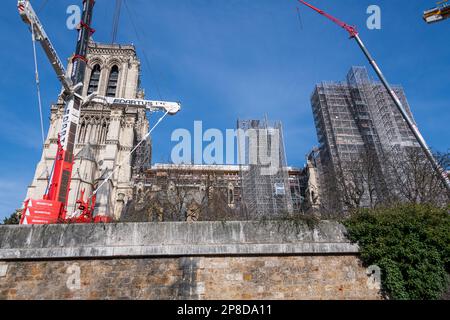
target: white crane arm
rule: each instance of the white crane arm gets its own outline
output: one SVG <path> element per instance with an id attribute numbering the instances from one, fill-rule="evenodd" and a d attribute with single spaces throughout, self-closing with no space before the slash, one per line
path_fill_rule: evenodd
<path id="1" fill-rule="evenodd" d="M 133 106 L 144 107 L 148 110 L 153 112 L 156 111 L 164 111 L 169 113 L 167 114 L 173 115 L 179 112 L 181 108 L 181 103 L 177 102 L 160 101 L 156 101 L 140 99 L 128 99 L 109 97 L 105 97 L 99 96 L 94 94 L 92 98 L 87 100 L 95 100 L 97 99 L 103 102 L 105 102 L 109 105 L 124 106 Z"/>
<path id="2" fill-rule="evenodd" d="M 66 77 L 66 72 L 65 68 L 60 59 L 55 49 L 45 31 L 30 2 L 27 0 L 18 0 L 18 10 L 21 17 L 24 22 L 30 26 L 34 35 L 36 40 L 40 42 L 44 51 L 52 66 L 56 73 L 59 80 L 63 86 L 66 92 L 72 92 L 72 81 Z"/>

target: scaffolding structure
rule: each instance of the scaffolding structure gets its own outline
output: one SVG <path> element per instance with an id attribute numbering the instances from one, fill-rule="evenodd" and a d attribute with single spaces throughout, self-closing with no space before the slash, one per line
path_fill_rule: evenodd
<path id="1" fill-rule="evenodd" d="M 241 160 L 240 165 L 248 170 L 241 169 L 242 198 L 247 217 L 251 219 L 255 219 L 277 215 L 292 213 L 293 209 L 289 176 L 286 160 L 283 134 L 281 122 L 277 121 L 272 124 L 267 119 L 261 120 L 238 120 L 238 134 L 239 156 Z M 271 163 L 272 167 L 276 165 L 275 170 L 269 174 L 265 172 L 268 168 L 268 164 L 260 161 L 265 152 L 272 155 L 275 150 L 277 161 Z"/>
<path id="2" fill-rule="evenodd" d="M 133 175 L 138 176 L 142 175 L 145 171 L 151 167 L 152 147 L 152 143 L 150 135 L 136 150 L 133 156 L 132 163 L 133 167 Z M 134 144 L 136 144 L 142 139 L 137 132 L 136 137 Z"/>
<path id="3" fill-rule="evenodd" d="M 385 167 L 384 162 L 386 153 L 396 150 L 401 154 L 406 147 L 419 148 L 412 132 L 407 126 L 388 93 L 381 83 L 373 81 L 369 76 L 365 67 L 351 67 L 345 82 L 323 82 L 317 86 L 311 98 L 315 123 L 320 146 L 320 155 L 323 167 L 322 175 L 331 178 L 326 185 L 346 174 L 345 168 L 354 168 L 354 164 L 361 160 L 362 153 L 368 155 L 376 173 L 376 195 L 384 195 L 389 177 L 389 173 Z M 402 87 L 396 86 L 394 90 L 402 102 L 408 115 L 413 118 Z M 362 206 L 366 206 L 369 200 L 367 195 L 363 195 Z"/>

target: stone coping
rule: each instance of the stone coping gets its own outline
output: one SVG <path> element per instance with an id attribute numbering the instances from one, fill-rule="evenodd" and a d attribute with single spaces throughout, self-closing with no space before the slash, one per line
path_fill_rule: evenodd
<path id="1" fill-rule="evenodd" d="M 197 222 L 193 223 L 181 222 L 92 224 L 73 224 L 14 226 L 0 226 L 0 260 L 55 259 L 82 258 L 119 258 L 143 256 L 182 256 L 247 255 L 275 255 L 347 254 L 357 254 L 358 246 L 350 243 L 345 236 L 345 227 L 337 222 L 322 221 L 315 227 L 286 225 L 275 222 L 262 223 L 253 221 L 231 221 L 229 222 Z"/>

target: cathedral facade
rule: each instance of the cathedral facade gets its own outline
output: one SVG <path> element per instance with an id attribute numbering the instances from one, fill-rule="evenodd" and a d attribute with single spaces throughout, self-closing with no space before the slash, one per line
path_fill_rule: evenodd
<path id="1" fill-rule="evenodd" d="M 87 196 L 91 195 L 95 188 L 104 182 L 106 177 L 115 169 L 114 175 L 98 190 L 95 214 L 100 215 L 108 215 L 119 220 L 124 205 L 133 197 L 133 173 L 141 170 L 143 163 L 150 163 L 151 145 L 148 140 L 138 151 L 138 156 L 129 154 L 132 149 L 149 130 L 149 122 L 146 115 L 145 107 L 135 106 L 111 106 L 100 99 L 95 99 L 82 106 L 76 141 L 74 163 L 71 186 L 67 208 L 69 215 L 76 210 L 76 201 L 84 189 Z M 143 98 L 143 92 L 140 88 L 140 62 L 136 54 L 135 47 L 131 45 L 101 44 L 91 42 L 88 51 L 88 64 L 85 75 L 83 91 L 84 98 L 95 92 L 100 96 L 130 99 Z M 40 162 L 38 163 L 32 184 L 28 187 L 27 198 L 41 198 L 46 192 L 57 148 L 57 141 L 65 104 L 60 98 L 57 103 L 51 106 L 50 126 Z M 69 61 L 68 71 L 70 75 L 72 65 Z"/>

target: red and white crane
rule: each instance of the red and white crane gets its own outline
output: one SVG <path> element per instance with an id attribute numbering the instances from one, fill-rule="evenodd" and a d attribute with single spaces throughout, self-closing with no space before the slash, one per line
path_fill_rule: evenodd
<path id="1" fill-rule="evenodd" d="M 61 129 L 59 135 L 57 152 L 48 192 L 44 195 L 43 199 L 37 200 L 30 199 L 26 200 L 20 224 L 41 224 L 62 222 L 66 220 L 66 210 L 72 174 L 74 145 L 80 114 L 82 82 L 84 78 L 87 61 L 86 57 L 89 38 L 94 30 L 90 27 L 95 0 L 84 0 L 82 18 L 78 29 L 79 31 L 75 55 L 72 59 L 73 67 L 70 78 L 66 78 L 66 71 L 30 2 L 19 0 L 18 5 L 19 13 L 23 21 L 29 25 L 34 39 L 40 42 L 42 47 L 54 69 L 64 89 L 63 95 L 65 106 Z M 86 206 L 88 210 L 96 205 L 94 201 L 90 206 Z"/>
<path id="2" fill-rule="evenodd" d="M 389 94 L 403 118 L 414 135 L 417 141 L 434 169 L 446 188 L 448 193 L 450 193 L 450 181 L 446 172 L 439 164 L 434 157 L 424 138 L 423 137 L 415 124 L 411 119 L 405 110 L 399 98 L 386 79 L 378 65 L 362 41 L 355 26 L 350 25 L 315 7 L 304 0 L 297 0 L 301 3 L 327 18 L 346 30 L 349 34 L 351 39 L 355 39 L 358 45 L 361 49 Z"/>
<path id="3" fill-rule="evenodd" d="M 21 218 L 21 224 L 83 223 L 96 222 L 110 222 L 111 218 L 104 216 L 93 216 L 96 198 L 95 192 L 85 202 L 83 190 L 77 203 L 80 214 L 74 218 L 67 219 L 67 204 L 70 188 L 74 158 L 74 147 L 80 115 L 80 109 L 83 104 L 95 98 L 104 100 L 108 105 L 137 105 L 142 106 L 151 111 L 164 111 L 168 114 L 176 114 L 180 109 L 180 103 L 176 102 L 155 101 L 134 99 L 120 99 L 99 97 L 95 92 L 85 99 L 81 96 L 87 61 L 87 53 L 89 40 L 94 31 L 90 26 L 92 18 L 95 0 L 83 0 L 82 18 L 78 27 L 78 34 L 76 51 L 72 58 L 73 68 L 69 79 L 66 75 L 66 71 L 55 49 L 45 31 L 29 0 L 18 0 L 18 6 L 19 14 L 24 22 L 29 25 L 34 41 L 39 41 L 59 80 L 63 87 L 62 97 L 65 103 L 65 107 L 60 132 L 58 138 L 58 146 L 48 190 L 42 199 L 26 199 Z"/>

